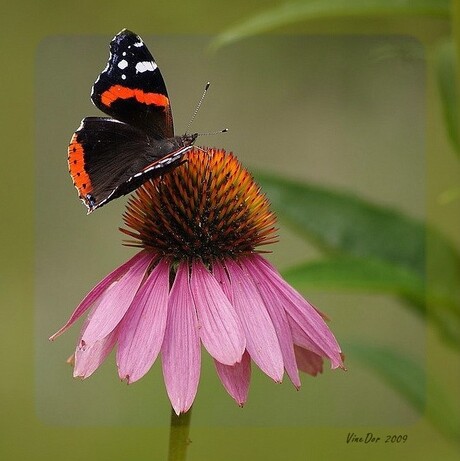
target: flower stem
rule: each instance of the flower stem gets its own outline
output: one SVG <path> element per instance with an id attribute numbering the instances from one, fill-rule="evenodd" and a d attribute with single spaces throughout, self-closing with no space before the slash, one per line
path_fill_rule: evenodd
<path id="1" fill-rule="evenodd" d="M 171 419 L 168 461 L 185 461 L 186 459 L 188 445 L 190 444 L 190 440 L 188 437 L 189 433 L 192 408 L 190 408 L 188 412 L 177 415 L 176 414 L 173 408 L 171 408 Z"/>

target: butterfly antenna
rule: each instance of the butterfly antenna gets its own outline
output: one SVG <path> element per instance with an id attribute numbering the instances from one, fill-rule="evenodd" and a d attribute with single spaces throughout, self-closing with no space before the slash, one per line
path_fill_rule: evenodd
<path id="1" fill-rule="evenodd" d="M 203 136 L 207 136 L 219 134 L 228 132 L 229 130 L 226 128 L 224 129 L 212 132 L 202 133 L 198 133 L 198 135 L 199 137 Z"/>
<path id="2" fill-rule="evenodd" d="M 208 83 L 206 84 L 202 95 L 191 118 L 190 122 L 189 122 L 185 131 L 185 134 L 187 134 L 189 130 L 189 129 L 193 122 L 202 104 L 208 90 L 210 86 L 210 82 L 206 82 Z"/>

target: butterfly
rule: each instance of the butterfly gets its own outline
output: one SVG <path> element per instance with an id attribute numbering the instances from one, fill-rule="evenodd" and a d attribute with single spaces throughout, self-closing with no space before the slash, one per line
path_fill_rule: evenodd
<path id="1" fill-rule="evenodd" d="M 106 67 L 101 73 L 92 87 L 91 99 L 97 108 L 110 117 L 85 117 L 72 137 L 68 149 L 68 161 L 69 171 L 80 198 L 88 209 L 88 214 L 114 199 L 131 192 L 148 180 L 167 172 L 181 164 L 184 156 L 192 147 L 198 135 L 197 133 L 174 136 L 173 120 L 169 98 L 162 75 L 154 59 L 141 38 L 125 28 L 115 36 L 110 44 L 110 56 Z"/>

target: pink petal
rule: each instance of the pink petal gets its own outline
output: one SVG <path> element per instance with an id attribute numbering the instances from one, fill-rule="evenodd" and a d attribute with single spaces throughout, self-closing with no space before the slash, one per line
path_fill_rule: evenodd
<path id="1" fill-rule="evenodd" d="M 158 264 L 152 271 L 135 296 L 127 313 L 120 323 L 117 354 L 117 361 L 120 378 L 125 380 L 129 383 L 135 382 L 146 374 L 153 364 L 157 357 L 164 339 L 166 324 L 169 288 L 169 263 L 161 259 Z"/>
<path id="2" fill-rule="evenodd" d="M 246 341 L 238 316 L 216 280 L 209 272 L 201 262 L 194 262 L 191 269 L 190 288 L 198 316 L 200 337 L 205 347 L 212 357 L 221 363 L 227 365 L 232 365 L 240 361 L 245 349 Z"/>
<path id="3" fill-rule="evenodd" d="M 63 333 L 79 319 L 103 293 L 111 284 L 117 280 L 134 264 L 143 256 L 143 252 L 140 252 L 109 274 L 90 291 L 80 303 L 74 311 L 64 326 L 50 337 L 49 340 L 53 341 L 54 340 Z"/>
<path id="4" fill-rule="evenodd" d="M 233 305 L 233 295 L 230 281 L 226 272 L 226 270 L 219 262 L 214 262 L 212 267 L 213 275 L 216 280 L 219 284 L 222 290 L 232 305 Z"/>
<path id="5" fill-rule="evenodd" d="M 298 346 L 294 346 L 297 363 L 300 370 L 309 374 L 315 376 L 323 371 L 323 358 L 311 351 Z"/>
<path id="6" fill-rule="evenodd" d="M 166 330 L 162 350 L 162 357 L 163 373 L 167 391 L 172 406 L 177 414 L 188 411 L 193 403 L 197 390 L 200 373 L 201 359 L 200 342 L 198 332 L 198 321 L 189 287 L 188 276 L 188 268 L 186 263 L 181 263 L 178 268 L 173 286 L 169 297 Z"/>
<path id="7" fill-rule="evenodd" d="M 73 375 L 75 377 L 79 377 L 83 379 L 89 377 L 102 363 L 112 350 L 117 340 L 117 328 L 104 338 L 88 346 L 82 347 L 77 347 L 75 354 L 75 363 Z"/>
<path id="8" fill-rule="evenodd" d="M 274 273 L 286 283 L 278 270 L 272 265 L 264 258 L 259 255 L 254 255 L 257 256 L 258 262 L 264 266 L 269 270 Z M 330 319 L 328 315 L 321 311 L 315 306 L 310 302 L 305 299 L 302 295 L 298 294 L 302 299 L 303 301 L 308 303 L 325 321 L 330 321 Z M 290 285 L 289 286 L 293 289 Z"/>
<path id="9" fill-rule="evenodd" d="M 119 323 L 128 309 L 137 291 L 154 256 L 150 253 L 145 252 L 141 252 L 139 258 L 132 264 L 124 275 L 105 292 L 99 303 L 96 307 L 92 315 L 91 321 L 83 335 L 82 340 L 82 344 L 90 345 L 95 342 L 107 336 Z"/>
<path id="10" fill-rule="evenodd" d="M 271 284 L 273 289 L 288 315 L 293 330 L 294 342 L 299 339 L 299 332 L 306 342 L 307 348 L 324 356 L 328 357 L 331 361 L 331 368 L 343 367 L 340 348 L 334 336 L 316 309 L 312 306 L 278 274 L 276 270 L 264 259 L 258 255 L 252 256 L 257 262 L 257 266 L 259 270 L 259 274 Z"/>
<path id="11" fill-rule="evenodd" d="M 223 385 L 232 398 L 236 401 L 238 405 L 242 407 L 247 400 L 251 374 L 251 362 L 250 357 L 247 351 L 244 352 L 241 362 L 231 366 L 225 365 L 215 360 L 215 365 L 217 373 Z"/>
<path id="12" fill-rule="evenodd" d="M 240 261 L 240 264 L 245 265 L 254 283 L 257 287 L 273 323 L 276 331 L 283 357 L 284 365 L 287 373 L 295 387 L 300 388 L 301 384 L 295 355 L 294 354 L 293 340 L 290 325 L 282 303 L 278 297 L 276 291 L 272 289 L 272 285 L 268 282 L 259 269 L 258 260 L 248 257 Z"/>
<path id="13" fill-rule="evenodd" d="M 247 349 L 251 357 L 261 370 L 278 382 L 282 380 L 284 365 L 279 343 L 274 327 L 263 301 L 249 274 L 233 261 L 229 260 L 226 264 L 232 289 L 233 297 L 233 304 L 241 320 L 246 337 L 247 345 Z"/>
<path id="14" fill-rule="evenodd" d="M 311 351 L 321 356 L 325 355 L 324 351 L 314 342 L 312 341 L 310 337 L 306 335 L 303 329 L 295 322 L 289 317 L 289 321 L 291 328 L 294 344 L 300 347 Z"/>

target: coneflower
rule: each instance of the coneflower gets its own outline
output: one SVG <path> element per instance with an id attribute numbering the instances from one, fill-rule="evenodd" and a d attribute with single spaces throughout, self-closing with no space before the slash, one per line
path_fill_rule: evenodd
<path id="1" fill-rule="evenodd" d="M 88 293 L 67 322 L 51 339 L 60 335 L 86 312 L 90 311 L 82 329 L 74 356 L 74 376 L 84 378 L 94 373 L 116 344 L 116 359 L 120 378 L 131 384 L 144 376 L 160 354 L 166 387 L 172 406 L 177 414 L 185 412 L 191 407 L 197 391 L 200 374 L 202 344 L 214 360 L 217 373 L 229 394 L 242 406 L 247 400 L 252 362 L 276 382 L 281 382 L 285 371 L 296 388 L 300 387 L 299 370 L 315 375 L 322 371 L 323 358 L 329 359 L 332 368 L 343 367 L 340 347 L 325 322 L 322 314 L 287 283 L 270 263 L 260 255 L 259 247 L 276 241 L 275 216 L 270 210 L 269 202 L 251 176 L 241 165 L 233 154 L 217 149 L 194 148 L 185 157 L 185 163 L 172 171 L 143 185 L 130 200 L 124 218 L 126 229 L 120 229 L 131 238 L 126 244 L 142 248 L 138 254 L 107 276 Z"/>

